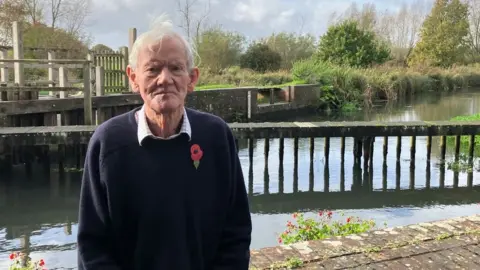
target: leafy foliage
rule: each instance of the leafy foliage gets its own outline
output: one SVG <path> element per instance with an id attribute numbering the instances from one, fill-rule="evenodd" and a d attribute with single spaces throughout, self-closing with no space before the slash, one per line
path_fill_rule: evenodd
<path id="1" fill-rule="evenodd" d="M 282 59 L 280 68 L 285 69 L 290 69 L 295 61 L 306 59 L 310 57 L 315 53 L 316 49 L 316 40 L 314 36 L 310 35 L 298 35 L 294 33 L 281 32 L 276 34 L 274 33 L 267 37 L 260 40 L 260 44 L 261 43 L 268 45 L 270 49 L 274 51 L 279 53 Z"/>
<path id="2" fill-rule="evenodd" d="M 274 51 L 268 47 L 268 45 L 260 43 L 255 43 L 248 47 L 246 53 L 242 55 L 240 59 L 240 63 L 242 68 L 249 68 L 258 72 L 263 72 L 277 70 L 279 69 L 282 61 L 280 53 Z"/>
<path id="3" fill-rule="evenodd" d="M 218 72 L 223 69 L 227 68 L 233 64 L 238 63 L 242 50 L 243 45 L 245 41 L 245 37 L 239 33 L 226 31 L 219 28 L 211 28 L 200 33 L 200 38 L 196 41 L 197 50 L 199 58 L 196 62 L 199 62 L 201 66 L 206 68 L 213 72 Z"/>
<path id="4" fill-rule="evenodd" d="M 466 49 L 467 39 L 469 33 L 468 10 L 469 8 L 467 4 L 463 3 L 459 0 L 436 0 L 430 15 L 426 18 L 423 24 L 420 35 L 420 40 L 414 48 L 411 56 L 408 61 L 409 65 L 419 65 L 440 66 L 447 67 L 459 61 L 463 61 Z"/>
<path id="5" fill-rule="evenodd" d="M 322 61 L 328 61 L 340 65 L 348 65 L 354 67 L 366 67 L 376 63 L 380 64 L 386 62 L 390 57 L 390 50 L 387 45 L 377 39 L 373 32 L 366 30 L 361 30 L 358 26 L 357 22 L 352 20 L 347 20 L 339 24 L 329 27 L 327 33 L 321 37 L 317 54 L 317 58 Z"/>
<path id="6" fill-rule="evenodd" d="M 319 240 L 335 236 L 344 236 L 362 233 L 370 230 L 375 227 L 375 222 L 372 220 L 362 220 L 356 217 L 348 217 L 343 221 L 334 221 L 332 218 L 334 213 L 330 211 L 320 211 L 318 220 L 313 218 L 305 218 L 303 214 L 295 213 L 293 214 L 294 222 L 288 221 L 286 226 L 286 230 L 278 237 L 278 242 L 284 244 L 292 244 L 298 242 L 304 241 Z"/>

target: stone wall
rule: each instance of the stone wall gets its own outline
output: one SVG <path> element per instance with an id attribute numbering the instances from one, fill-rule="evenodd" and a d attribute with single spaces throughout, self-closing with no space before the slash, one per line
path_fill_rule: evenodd
<path id="1" fill-rule="evenodd" d="M 298 85 L 278 89 L 266 90 L 276 97 L 267 104 L 258 104 L 257 100 L 258 88 L 239 88 L 196 91 L 187 96 L 186 106 L 199 110 L 215 114 L 228 122 L 269 121 L 277 116 L 281 119 L 292 114 L 296 114 L 301 110 L 315 108 L 319 94 L 318 87 L 314 85 Z M 17 126 L 10 123 L 24 122 L 26 126 L 43 125 L 44 120 L 39 122 L 35 119 L 45 119 L 50 114 L 70 114 L 69 119 L 83 119 L 83 101 L 81 97 L 68 97 L 70 98 L 47 99 L 20 101 L 12 101 L 0 102 L 0 126 Z M 135 107 L 142 105 L 143 102 L 139 94 L 124 94 L 120 95 L 114 95 L 96 96 L 92 98 L 92 106 L 94 110 L 100 109 L 102 113 L 102 119 L 106 120 L 112 117 L 130 110 Z M 81 122 L 70 122 L 64 125 L 82 125 Z M 4 119 L 9 120 L 4 123 Z M 26 119 L 30 121 L 22 121 Z"/>
<path id="2" fill-rule="evenodd" d="M 220 89 L 197 91 L 191 94 L 187 98 L 187 106 L 203 111 L 212 113 L 223 118 L 229 122 L 240 122 L 260 120 L 266 120 L 277 115 L 285 116 L 294 113 L 298 113 L 299 110 L 311 111 L 317 104 L 320 92 L 317 85 L 297 85 L 286 87 L 279 91 L 271 91 L 276 97 L 277 102 L 273 104 L 257 104 L 257 98 L 258 88 L 244 88 Z"/>
<path id="3" fill-rule="evenodd" d="M 234 89 L 221 89 L 197 91 L 187 96 L 186 106 L 202 111 L 212 113 L 223 118 L 227 121 L 232 121 L 243 122 L 247 120 L 249 115 L 249 111 L 252 112 L 257 105 L 256 99 L 257 93 L 257 88 L 236 88 Z"/>

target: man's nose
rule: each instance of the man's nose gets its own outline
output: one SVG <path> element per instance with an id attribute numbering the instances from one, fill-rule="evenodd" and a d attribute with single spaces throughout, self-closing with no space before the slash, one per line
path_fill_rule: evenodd
<path id="1" fill-rule="evenodd" d="M 158 77 L 157 78 L 157 84 L 169 84 L 173 83 L 173 79 L 172 74 L 169 69 L 165 67 L 165 68 L 162 69 Z"/>

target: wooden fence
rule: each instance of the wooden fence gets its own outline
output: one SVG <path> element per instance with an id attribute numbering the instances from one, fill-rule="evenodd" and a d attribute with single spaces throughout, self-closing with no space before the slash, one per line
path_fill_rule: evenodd
<path id="1" fill-rule="evenodd" d="M 0 46 L 0 87 L 20 87 L 24 86 L 51 87 L 58 87 L 63 79 L 64 83 L 66 78 L 61 78 L 68 76 L 68 84 L 62 87 L 77 86 L 83 83 L 83 73 L 76 73 L 72 74 L 69 69 L 75 69 L 75 66 L 69 65 L 65 73 L 61 74 L 59 68 L 63 66 L 67 68 L 64 64 L 72 64 L 67 62 L 72 59 L 57 59 L 58 53 L 69 55 L 81 53 L 81 52 L 52 48 L 39 48 L 23 47 L 23 41 L 22 28 L 20 22 L 14 22 L 12 26 L 13 42 L 13 46 Z M 117 52 L 88 52 L 84 59 L 89 61 L 90 65 L 90 78 L 94 78 L 96 65 L 103 67 L 104 72 L 103 85 L 105 93 L 119 93 L 129 91 L 128 80 L 125 71 L 128 64 L 128 47 L 123 47 Z M 40 96 L 53 96 L 55 91 L 22 91 L 18 92 L 12 91 L 1 91 L 6 89 L 0 88 L 0 101 L 25 100 L 39 99 Z M 48 79 L 40 80 L 27 80 L 25 72 L 25 68 L 32 69 L 37 69 L 48 68 Z M 46 55 L 44 60 L 34 61 L 34 59 L 24 59 L 25 52 L 29 51 L 43 51 Z M 13 82 L 10 81 L 10 73 L 13 69 Z M 59 62 L 55 60 L 61 60 L 64 62 Z"/>

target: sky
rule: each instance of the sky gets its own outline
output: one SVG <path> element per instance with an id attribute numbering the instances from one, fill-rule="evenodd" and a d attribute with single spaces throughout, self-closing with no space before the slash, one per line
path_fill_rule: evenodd
<path id="1" fill-rule="evenodd" d="M 220 25 L 227 30 L 241 32 L 250 40 L 269 35 L 273 32 L 279 32 L 284 31 L 310 33 L 316 36 L 322 35 L 327 29 L 331 16 L 334 12 L 342 13 L 355 1 L 360 8 L 365 2 L 374 3 L 379 11 L 385 10 L 394 11 L 399 10 L 403 3 L 410 4 L 420 1 L 433 2 L 433 0 L 406 0 L 400 1 L 390 0 L 196 0 L 193 12 L 199 16 L 203 14 L 210 1 L 210 9 L 208 19 L 208 23 Z M 178 10 L 178 2 L 192 1 L 194 0 L 92 0 L 92 11 L 87 21 L 86 31 L 90 33 L 93 39 L 93 44 L 104 44 L 116 50 L 121 46 L 128 46 L 128 28 L 137 28 L 138 34 L 147 31 L 151 20 L 163 13 L 167 13 L 174 22 L 179 25 L 181 21 Z"/>

